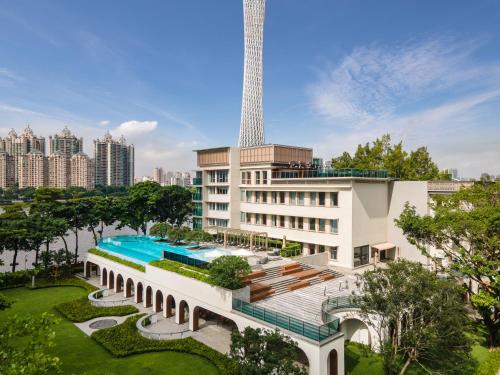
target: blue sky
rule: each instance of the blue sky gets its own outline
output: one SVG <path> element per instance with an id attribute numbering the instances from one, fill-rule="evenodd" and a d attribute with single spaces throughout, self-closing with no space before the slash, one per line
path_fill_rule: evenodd
<path id="1" fill-rule="evenodd" d="M 328 158 L 389 132 L 395 141 L 403 140 L 408 149 L 426 144 L 441 168 L 457 167 L 461 176 L 476 177 L 483 171 L 500 175 L 500 0 L 452 1 L 267 0 L 264 51 L 264 108 L 266 140 L 270 142 L 314 147 L 318 155 Z M 174 170 L 195 169 L 193 149 L 237 143 L 240 117 L 243 62 L 242 0 L 54 1 L 0 0 L 0 137 L 13 127 L 20 131 L 28 122 L 38 134 L 49 136 L 67 124 L 73 132 L 85 138 L 87 152 L 91 153 L 91 140 L 108 130 L 117 135 L 122 134 L 136 145 L 136 175 L 150 174 L 155 165 Z"/>

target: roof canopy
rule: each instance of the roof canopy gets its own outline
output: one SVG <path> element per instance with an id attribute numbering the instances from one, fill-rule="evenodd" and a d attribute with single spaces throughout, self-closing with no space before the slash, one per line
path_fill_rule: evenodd
<path id="1" fill-rule="evenodd" d="M 389 242 L 385 242 L 383 243 L 378 244 L 374 245 L 371 245 L 371 247 L 376 249 L 380 251 L 381 250 L 386 250 L 391 249 L 396 247 L 397 246 Z"/>

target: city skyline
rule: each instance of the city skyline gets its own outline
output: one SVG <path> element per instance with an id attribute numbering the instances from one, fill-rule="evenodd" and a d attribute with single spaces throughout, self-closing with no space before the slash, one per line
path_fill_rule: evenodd
<path id="1" fill-rule="evenodd" d="M 401 138 L 408 149 L 426 145 L 441 169 L 451 166 L 460 170 L 462 176 L 479 178 L 481 173 L 500 174 L 499 128 L 500 32 L 496 26 L 500 8 L 496 2 L 484 1 L 472 10 L 465 1 L 446 3 L 421 2 L 418 7 L 389 0 L 380 4 L 340 3 L 317 0 L 307 3 L 293 0 L 286 2 L 267 1 L 264 53 L 266 66 L 264 79 L 267 141 L 312 147 L 326 160 L 389 132 L 397 143 Z M 26 1 L 6 2 L 0 13 L 0 52 L 3 57 L 0 67 L 0 135 L 5 136 L 10 128 L 32 123 L 45 137 L 68 125 L 85 138 L 109 129 L 116 137 L 123 134 L 137 146 L 137 175 L 148 174 L 153 165 L 190 170 L 196 165 L 191 150 L 223 144 L 236 146 L 240 121 L 243 55 L 243 9 L 241 1 L 191 2 L 159 2 L 150 7 L 124 2 L 120 20 L 116 20 L 112 4 L 103 5 L 98 16 L 89 5 L 69 3 L 43 6 Z M 60 23 L 46 22 L 47 11 L 59 19 Z M 91 154 L 91 145 L 86 144 L 84 151 Z M 33 55 L 42 63 L 33 66 Z M 102 18 L 109 18 L 109 23 L 96 22 Z M 145 22 L 154 24 L 153 28 L 143 27 Z"/>

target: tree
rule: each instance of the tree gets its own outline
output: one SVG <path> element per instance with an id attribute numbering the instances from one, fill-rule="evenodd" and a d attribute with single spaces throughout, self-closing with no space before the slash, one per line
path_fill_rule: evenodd
<path id="1" fill-rule="evenodd" d="M 360 277 L 364 292 L 357 298 L 363 317 L 377 332 L 386 374 L 405 374 L 412 364 L 422 367 L 426 372 L 439 371 L 456 374 L 470 374 L 472 363 L 470 355 L 471 345 L 466 335 L 468 320 L 461 298 L 461 288 L 453 281 L 438 278 L 434 273 L 424 268 L 421 264 L 407 261 L 396 261 L 388 264 L 388 268 L 381 268 L 366 272 Z"/>
<path id="2" fill-rule="evenodd" d="M 461 190 L 451 196 L 435 196 L 429 206 L 434 214 L 421 216 L 417 214 L 415 208 L 407 204 L 399 219 L 395 220 L 397 226 L 401 228 L 408 241 L 417 247 L 425 256 L 432 257 L 427 248 L 432 247 L 442 250 L 451 260 L 450 269 L 458 272 L 460 279 L 464 276 L 470 279 L 468 286 L 468 291 L 472 296 L 472 304 L 481 316 L 489 332 L 489 343 L 490 347 L 498 346 L 498 332 L 500 328 L 500 280 L 498 273 L 500 266 L 500 182 L 488 184 L 475 184 L 470 188 Z"/>
<path id="3" fill-rule="evenodd" d="M 40 375 L 60 373 L 60 359 L 48 353 L 54 345 L 55 332 L 53 326 L 59 322 L 53 315 L 45 313 L 39 317 L 23 316 L 24 317 L 15 316 L 5 321 L 0 327 L 0 341 L 2 344 L 0 347 L 0 373 L 8 375 L 19 375 L 23 374 L 34 375 Z M 22 345 L 19 344 L 21 338 Z"/>
<path id="4" fill-rule="evenodd" d="M 298 359 L 297 348 L 297 343 L 288 337 L 284 336 L 278 331 L 263 330 L 246 327 L 242 334 L 237 330 L 233 331 L 231 335 L 231 341 L 229 357 L 234 361 L 234 367 L 231 372 L 233 375 L 266 375 L 270 374 L 281 375 L 304 375 L 308 373 L 302 366 L 295 364 Z"/>
<path id="5" fill-rule="evenodd" d="M 169 224 L 163 223 L 156 223 L 150 228 L 149 233 L 152 236 L 159 237 L 163 239 L 167 238 L 169 230 L 172 228 Z"/>
<path id="6" fill-rule="evenodd" d="M 97 196 L 92 199 L 93 203 L 92 208 L 92 216 L 99 220 L 97 232 L 100 239 L 102 239 L 105 227 L 112 225 L 116 222 L 118 213 L 117 206 L 118 206 L 118 202 L 117 198 L 107 196 L 103 197 Z"/>
<path id="7" fill-rule="evenodd" d="M 192 214 L 192 194 L 190 190 L 180 186 L 174 185 L 163 187 L 155 193 L 157 194 L 154 198 L 156 210 L 154 220 L 161 222 L 166 222 L 175 226 L 181 226 L 185 222 L 187 217 Z"/>
<path id="8" fill-rule="evenodd" d="M 359 144 L 353 157 L 346 151 L 340 156 L 332 159 L 332 167 L 337 169 L 350 168 L 374 170 L 386 170 L 389 176 L 405 180 L 430 180 L 439 178 L 441 176 L 437 166 L 432 160 L 426 148 L 422 146 L 409 154 L 403 148 L 402 142 L 392 145 L 390 134 L 385 134 L 371 143 L 363 145 Z"/>
<path id="9" fill-rule="evenodd" d="M 184 239 L 187 241 L 192 242 L 209 242 L 213 241 L 213 236 L 210 234 L 202 230 L 192 230 L 188 232 L 187 232 Z"/>
<path id="10" fill-rule="evenodd" d="M 221 256 L 212 261 L 209 268 L 210 280 L 216 285 L 229 289 L 237 289 L 243 287 L 242 277 L 246 276 L 252 271 L 246 259 L 236 256 Z"/>
<path id="11" fill-rule="evenodd" d="M 26 213 L 23 204 L 16 204 L 4 207 L 4 212 L 0 216 L 0 248 L 3 250 L 13 251 L 13 260 L 11 266 L 11 271 L 15 272 L 17 264 L 17 258 L 19 250 L 29 250 L 30 248 L 27 238 L 28 232 L 28 222 Z"/>

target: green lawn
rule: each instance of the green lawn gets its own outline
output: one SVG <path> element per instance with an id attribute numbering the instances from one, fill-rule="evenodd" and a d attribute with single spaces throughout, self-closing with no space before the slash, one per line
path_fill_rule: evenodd
<path id="1" fill-rule="evenodd" d="M 61 359 L 63 374 L 111 375 L 142 374 L 154 375 L 159 374 L 195 374 L 202 373 L 206 375 L 218 374 L 217 369 L 206 359 L 193 355 L 174 352 L 164 352 L 141 354 L 123 358 L 114 358 L 107 351 L 55 311 L 54 306 L 60 303 L 70 301 L 84 296 L 88 293 L 80 287 L 55 287 L 45 289 L 31 290 L 24 288 L 10 289 L 1 292 L 16 302 L 9 308 L 0 312 L 0 320 L 15 314 L 40 314 L 44 312 L 49 312 L 60 317 L 61 321 L 56 328 L 56 345 L 52 351 Z"/>

